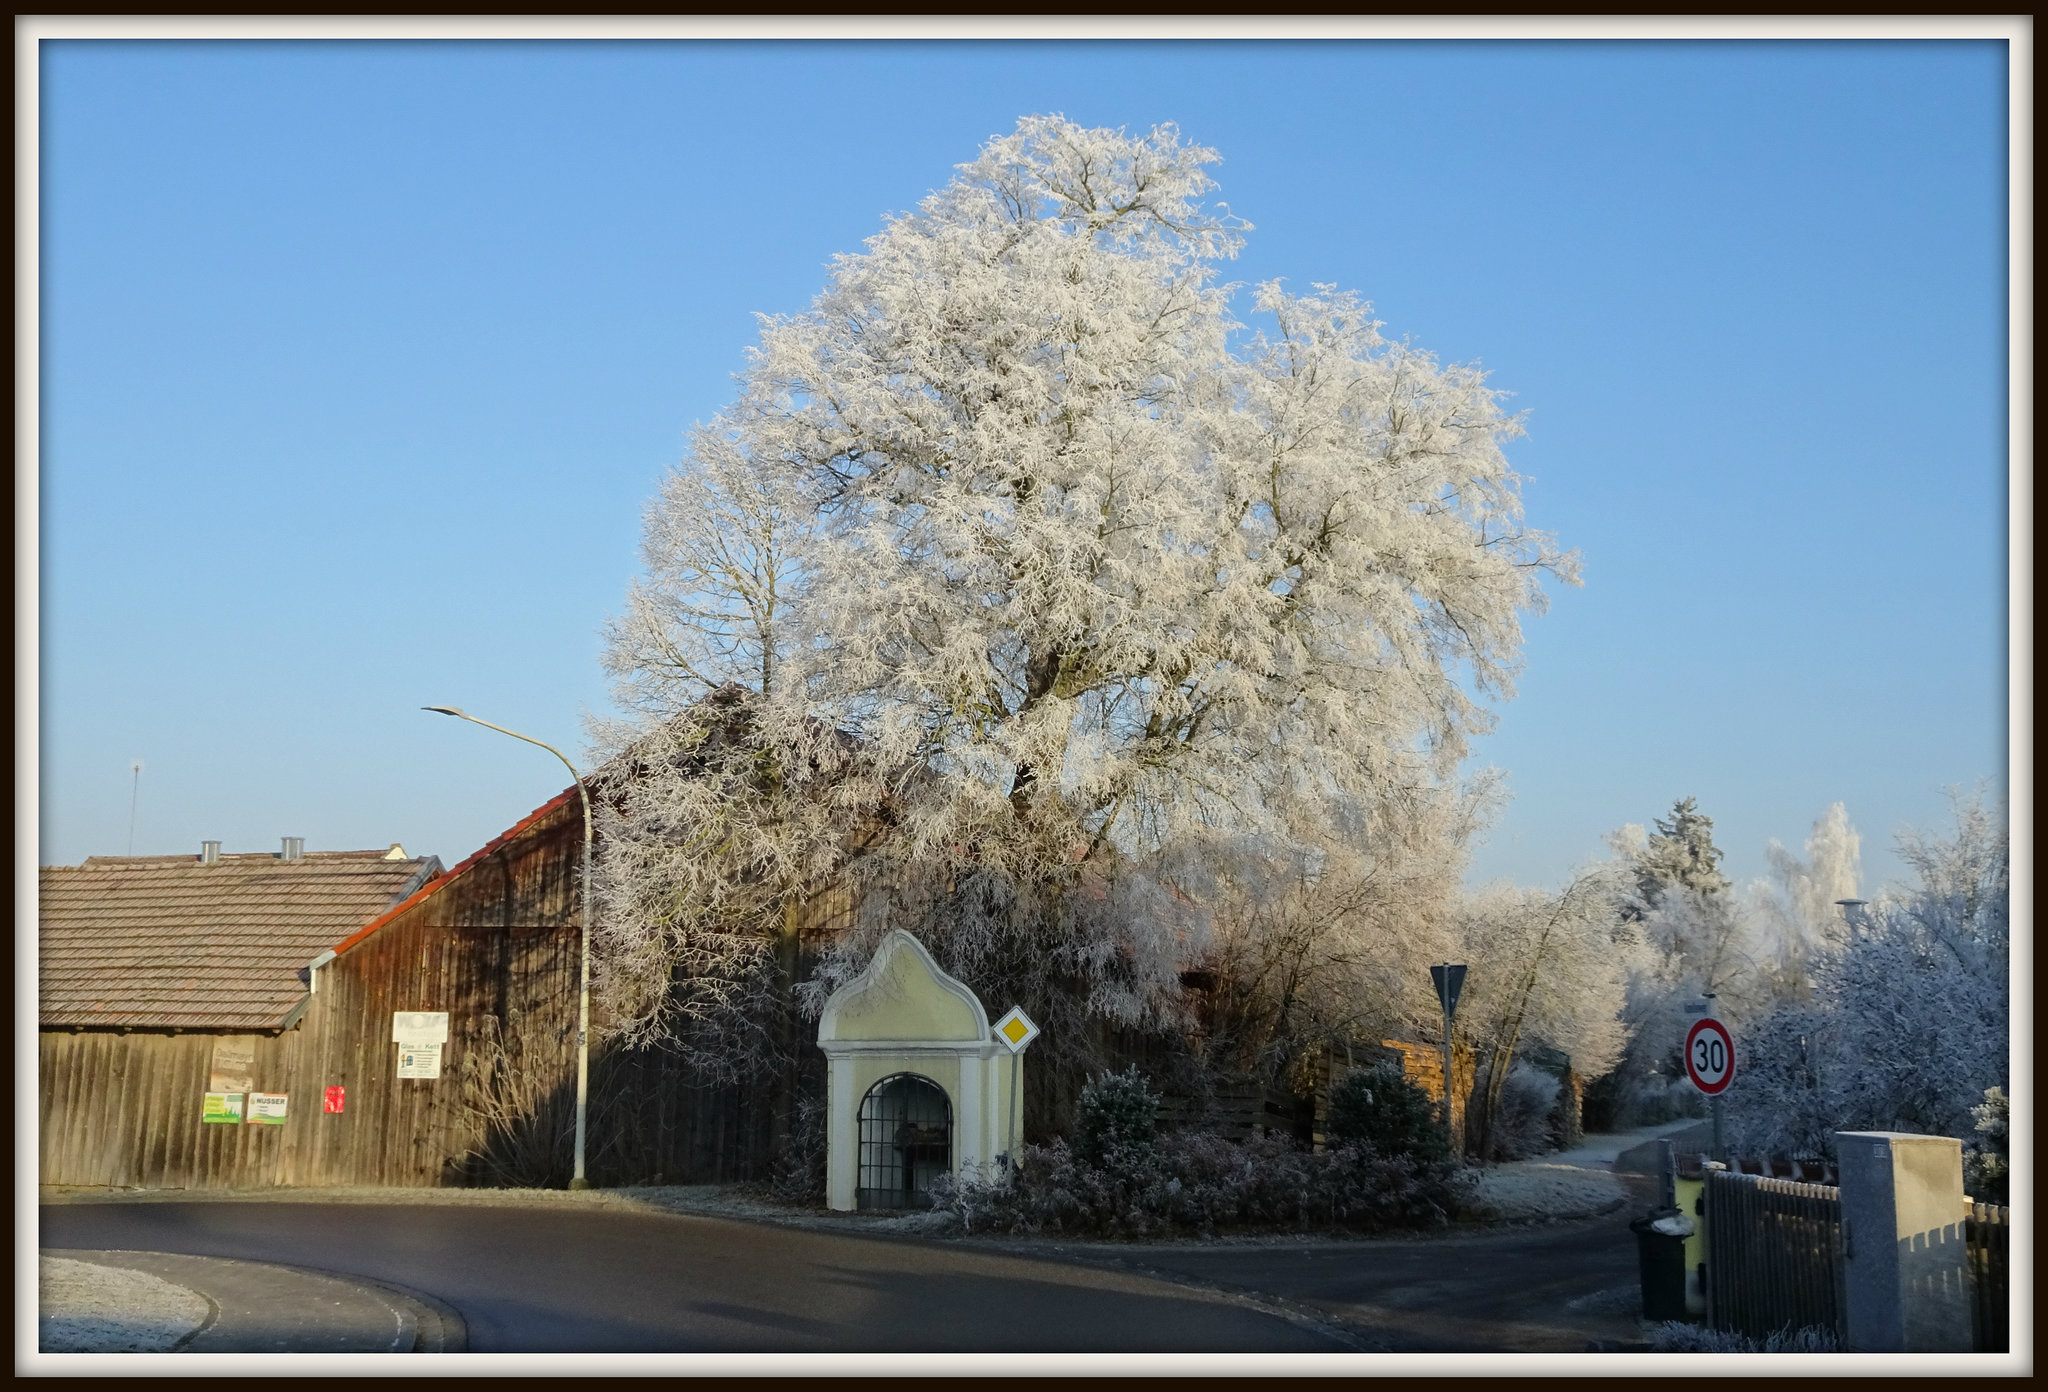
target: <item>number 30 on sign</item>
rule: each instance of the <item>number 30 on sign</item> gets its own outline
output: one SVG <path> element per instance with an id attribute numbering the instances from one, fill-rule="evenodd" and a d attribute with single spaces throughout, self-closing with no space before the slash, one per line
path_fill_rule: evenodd
<path id="1" fill-rule="evenodd" d="M 1685 1045 L 1685 1063 L 1689 1078 L 1699 1091 L 1710 1096 L 1718 1095 L 1728 1087 L 1734 1074 L 1734 1055 L 1732 1037 L 1720 1021 L 1710 1018 L 1702 1018 L 1694 1023 L 1688 1032 Z"/>

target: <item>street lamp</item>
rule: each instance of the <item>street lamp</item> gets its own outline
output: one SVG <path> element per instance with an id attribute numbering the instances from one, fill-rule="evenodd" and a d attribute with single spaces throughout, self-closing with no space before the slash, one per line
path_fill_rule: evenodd
<path id="1" fill-rule="evenodd" d="M 569 1188 L 577 1190 L 589 1188 L 586 1165 L 589 993 L 591 874 L 593 830 L 591 806 L 586 787 L 574 765 L 558 750 L 544 742 L 468 714 L 455 706 L 428 706 L 421 709 L 444 714 L 484 726 L 548 750 L 570 769 L 583 804 L 584 835 L 580 903 L 582 924 L 579 981 L 574 1169 Z"/>
<path id="2" fill-rule="evenodd" d="M 1855 898 L 1846 898 L 1833 902 L 1843 910 L 1844 920 L 1849 929 L 1852 938 L 1856 935 L 1861 916 L 1857 911 L 1867 906 L 1868 901 Z"/>

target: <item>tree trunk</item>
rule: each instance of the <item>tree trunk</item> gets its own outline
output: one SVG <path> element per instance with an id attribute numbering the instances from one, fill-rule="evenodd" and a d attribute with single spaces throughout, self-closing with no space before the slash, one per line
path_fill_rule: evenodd
<path id="1" fill-rule="evenodd" d="M 1560 896 L 1539 938 L 1523 988 L 1503 1038 L 1498 1039 L 1489 1065 L 1488 1082 L 1480 1118 L 1478 1153 L 1482 1161 L 1490 1160 L 1494 1136 L 1494 1120 L 1508 1069 L 1526 1017 L 1527 1006 L 1540 972 L 1542 958 L 1551 934 L 1582 881 L 1575 881 Z M 1452 1095 L 1451 1079 L 1446 1078 L 1446 1099 Z"/>

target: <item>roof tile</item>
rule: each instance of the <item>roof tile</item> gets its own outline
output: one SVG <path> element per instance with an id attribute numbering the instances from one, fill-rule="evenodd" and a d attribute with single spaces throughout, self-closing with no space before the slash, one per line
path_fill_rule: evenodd
<path id="1" fill-rule="evenodd" d="M 387 851 L 311 852 L 291 862 L 272 854 L 231 854 L 208 866 L 193 856 L 91 857 L 79 866 L 42 867 L 40 874 L 40 1016 L 43 1027 L 124 1026 L 137 1028 L 276 1029 L 306 990 L 295 974 L 320 952 L 347 937 L 431 880 L 442 869 L 437 857 L 386 860 Z"/>

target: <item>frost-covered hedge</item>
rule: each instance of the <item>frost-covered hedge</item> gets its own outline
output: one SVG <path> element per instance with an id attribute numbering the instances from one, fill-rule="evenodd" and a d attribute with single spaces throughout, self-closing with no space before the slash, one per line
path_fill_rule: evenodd
<path id="1" fill-rule="evenodd" d="M 1305 1151 L 1281 1136 L 1255 1136 L 1240 1142 L 1205 1133 L 1159 1134 L 1154 1100 L 1134 1072 L 1097 1079 L 1082 1094 L 1073 1143 L 1025 1147 L 1013 1172 L 993 1179 L 942 1180 L 935 1204 L 968 1231 L 1012 1233 L 1071 1233 L 1139 1238 L 1180 1233 L 1210 1234 L 1227 1230 L 1340 1230 L 1364 1232 L 1441 1226 L 1472 1203 L 1472 1186 L 1459 1167 L 1446 1160 L 1387 1154 L 1358 1141 L 1320 1152 Z"/>
<path id="2" fill-rule="evenodd" d="M 1207 1235 L 1229 1230 L 1370 1231 L 1440 1227 L 1472 1205 L 1472 1182 L 1450 1163 L 1422 1164 L 1406 1157 L 1382 1157 L 1368 1147 L 1346 1146 L 1322 1152 L 1305 1151 L 1284 1138 L 1263 1135 L 1240 1142 L 1201 1132 L 1163 1137 L 1156 1152 L 1144 1166 L 1084 1163 L 1064 1141 L 1045 1147 L 1026 1147 L 1013 1174 L 993 1180 L 943 1181 L 936 1207 L 953 1215 L 967 1232 L 1066 1233 L 1140 1238 L 1181 1233 Z"/>

